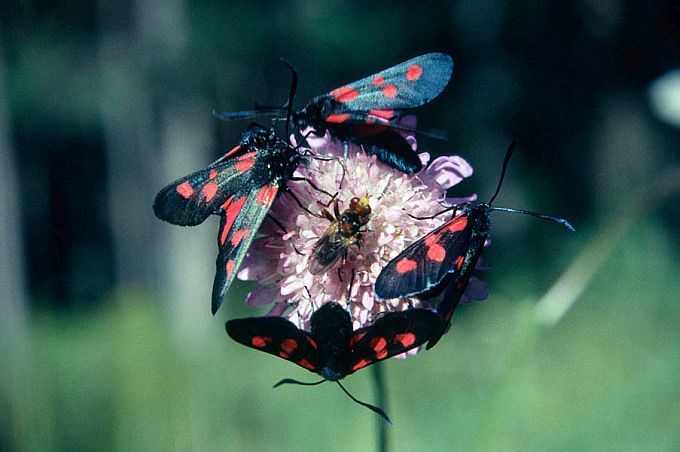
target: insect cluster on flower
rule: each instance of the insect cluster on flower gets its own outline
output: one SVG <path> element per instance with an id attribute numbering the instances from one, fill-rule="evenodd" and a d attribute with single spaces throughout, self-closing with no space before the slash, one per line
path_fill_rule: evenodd
<path id="1" fill-rule="evenodd" d="M 491 210 L 508 210 L 490 206 L 502 184 L 488 203 L 469 204 L 476 197 L 446 198 L 447 190 L 473 173 L 469 164 L 459 156 L 440 157 L 430 162 L 428 153 L 417 153 L 415 120 L 403 111 L 420 106 L 438 96 L 448 84 L 454 66 L 450 56 L 440 53 L 427 53 L 316 97 L 298 112 L 292 109 L 298 74 L 289 66 L 293 79 L 286 107 L 213 114 L 226 121 L 269 115 L 286 123 L 286 138 L 280 138 L 273 129 L 250 123 L 237 146 L 207 167 L 179 179 L 162 189 L 155 198 L 154 211 L 160 219 L 181 226 L 196 226 L 212 215 L 219 216 L 218 251 L 212 297 L 212 313 L 216 313 L 235 278 L 254 279 L 261 283 L 248 297 L 248 305 L 274 304 L 267 316 L 229 320 L 226 324 L 227 334 L 236 342 L 286 359 L 333 382 L 371 364 L 412 351 L 425 344 L 429 350 L 445 334 L 458 303 L 486 298 L 486 287 L 472 276 L 489 235 L 489 219 Z M 566 220 L 520 211 L 566 224 Z M 386 418 L 381 409 L 359 402 Z M 503 171 L 512 152 L 512 146 L 506 155 Z M 446 212 L 452 212 L 451 219 L 443 220 Z"/>

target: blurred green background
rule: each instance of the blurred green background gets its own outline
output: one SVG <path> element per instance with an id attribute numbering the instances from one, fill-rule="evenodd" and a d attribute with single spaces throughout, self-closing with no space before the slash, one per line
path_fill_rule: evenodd
<path id="1" fill-rule="evenodd" d="M 249 286 L 235 286 L 217 317 L 210 316 L 209 301 L 214 268 L 216 219 L 196 228 L 176 228 L 155 219 L 151 207 L 155 193 L 164 183 L 205 165 L 232 147 L 246 123 L 220 124 L 209 112 L 250 108 L 254 103 L 281 104 L 288 94 L 289 74 L 278 58 L 284 57 L 300 71 L 297 107 L 318 94 L 428 51 L 443 51 L 455 57 L 454 77 L 442 96 L 418 111 L 421 125 L 447 130 L 449 142 L 420 140 L 420 149 L 463 156 L 475 167 L 475 175 L 456 188 L 455 196 L 476 192 L 484 201 L 493 192 L 506 146 L 515 138 L 519 145 L 497 204 L 568 217 L 578 230 L 573 235 L 556 225 L 517 215 L 493 214 L 493 245 L 484 255 L 495 267 L 481 276 L 491 288 L 490 300 L 458 309 L 451 332 L 429 353 L 384 364 L 388 387 L 389 445 L 392 450 L 680 450 L 680 210 L 678 201 L 679 87 L 659 92 L 659 78 L 680 67 L 680 8 L 672 2 L 575 1 L 403 2 L 246 2 L 177 0 L 89 1 L 4 0 L 0 9 L 0 450 L 373 450 L 377 416 L 353 404 L 336 386 L 270 388 L 280 378 L 312 379 L 303 369 L 227 341 L 223 326 L 225 319 L 254 314 L 242 302 Z M 346 386 L 364 401 L 374 399 L 369 371 L 346 378 Z M 537 307 L 553 302 L 569 309 L 554 323 L 545 323 Z"/>

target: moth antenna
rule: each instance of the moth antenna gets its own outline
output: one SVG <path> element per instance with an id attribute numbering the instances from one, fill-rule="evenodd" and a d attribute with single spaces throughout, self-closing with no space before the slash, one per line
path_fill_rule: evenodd
<path id="1" fill-rule="evenodd" d="M 491 207 L 491 210 L 504 211 L 517 213 L 524 214 L 551 221 L 561 224 L 573 232 L 575 232 L 575 228 L 564 218 L 557 217 L 525 210 L 520 209 L 497 207 Z"/>
<path id="2" fill-rule="evenodd" d="M 311 386 L 318 385 L 326 381 L 327 380 L 323 379 L 317 382 L 302 382 L 297 380 L 291 379 L 282 379 L 282 380 L 276 383 L 272 388 L 273 389 L 285 384 L 293 384 L 307 386 Z"/>
<path id="3" fill-rule="evenodd" d="M 231 121 L 251 118 L 259 116 L 279 116 L 285 113 L 286 110 L 282 108 L 264 108 L 260 109 L 232 112 L 225 112 L 216 110 L 212 110 L 213 116 L 220 120 L 227 121 Z"/>
<path id="4" fill-rule="evenodd" d="M 345 393 L 347 395 L 356 403 L 369 409 L 379 415 L 384 419 L 391 425 L 393 425 L 393 423 L 387 415 L 382 409 L 378 407 L 359 400 L 352 395 L 339 381 L 335 381 Z"/>
<path id="5" fill-rule="evenodd" d="M 434 128 L 431 129 L 417 130 L 414 131 L 419 135 L 442 141 L 448 141 L 448 134 L 446 131 Z"/>
<path id="6" fill-rule="evenodd" d="M 396 130 L 404 131 L 405 132 L 409 132 L 434 139 L 442 141 L 448 141 L 448 136 L 447 132 L 439 129 L 434 128 L 428 129 L 416 129 L 408 127 L 403 127 L 397 124 L 390 124 L 389 128 Z"/>
<path id="7" fill-rule="evenodd" d="M 513 141 L 510 145 L 505 155 L 501 174 L 496 190 L 491 198 L 488 203 L 490 205 L 494 200 L 499 193 L 504 179 L 509 161 L 514 151 L 515 146 L 517 141 Z"/>
<path id="8" fill-rule="evenodd" d="M 289 131 L 290 121 L 292 117 L 292 112 L 293 102 L 295 95 L 297 86 L 298 76 L 297 72 L 290 63 L 288 63 L 285 59 L 281 58 L 281 61 L 290 69 L 291 73 L 291 86 L 288 100 L 286 106 L 286 122 L 285 126 L 286 136 L 286 140 L 290 139 L 289 138 Z"/>
<path id="9" fill-rule="evenodd" d="M 512 212 L 524 214 L 551 221 L 561 224 L 573 232 L 575 232 L 575 229 L 566 219 L 562 218 L 534 212 L 520 209 L 506 208 L 494 207 L 490 207 L 492 210 Z M 514 151 L 516 141 L 513 141 L 506 152 L 504 159 L 501 175 L 495 192 L 488 203 L 489 207 L 494 200 L 499 193 L 501 187 L 506 173 L 509 161 Z"/>

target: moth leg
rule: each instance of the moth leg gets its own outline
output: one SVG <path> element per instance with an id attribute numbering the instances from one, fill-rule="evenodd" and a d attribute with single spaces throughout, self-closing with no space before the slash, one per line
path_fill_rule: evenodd
<path id="1" fill-rule="evenodd" d="M 282 231 L 284 235 L 287 234 L 287 231 L 280 221 L 277 220 L 274 216 L 269 213 L 267 213 L 267 217 L 274 222 L 275 225 Z"/>
<path id="2" fill-rule="evenodd" d="M 447 208 L 439 212 L 429 216 L 419 217 L 420 216 L 415 216 L 407 212 L 406 214 L 410 217 L 417 220 L 422 220 L 433 219 L 445 213 L 449 212 L 453 210 L 456 210 L 464 206 L 464 204 L 462 205 L 454 205 Z"/>
<path id="3" fill-rule="evenodd" d="M 311 135 L 315 135 L 318 137 L 322 136 L 320 135 L 313 129 L 312 129 L 307 132 L 307 133 L 303 135 L 301 140 L 300 143 L 304 142 L 307 142 L 308 137 Z M 307 149 L 304 153 L 303 155 L 307 155 L 310 154 L 314 155 L 311 151 Z M 301 143 L 300 145 L 296 146 L 296 149 L 300 147 L 301 147 Z"/>
<path id="4" fill-rule="evenodd" d="M 315 184 L 310 179 L 301 177 L 292 177 L 288 180 L 293 181 L 304 181 L 308 183 L 311 187 L 317 191 L 322 193 L 328 196 L 332 199 L 336 197 L 337 193 L 334 195 L 325 190 L 324 190 L 320 188 Z"/>
<path id="5" fill-rule="evenodd" d="M 313 216 L 318 217 L 319 217 L 319 215 L 312 212 L 306 207 L 305 207 L 299 199 L 293 193 L 289 188 L 286 192 L 289 196 L 291 196 L 298 206 L 307 213 Z"/>

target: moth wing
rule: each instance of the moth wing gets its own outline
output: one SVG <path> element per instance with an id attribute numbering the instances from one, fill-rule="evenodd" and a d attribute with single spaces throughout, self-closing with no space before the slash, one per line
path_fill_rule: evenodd
<path id="1" fill-rule="evenodd" d="M 172 224 L 184 226 L 192 226 L 202 223 L 209 215 L 217 213 L 221 205 L 231 196 L 243 190 L 251 178 L 250 172 L 257 158 L 257 151 L 252 151 L 244 154 L 237 158 L 225 160 L 220 159 L 210 166 L 176 180 L 159 191 L 155 198 L 154 205 L 154 211 L 157 217 Z"/>
<path id="2" fill-rule="evenodd" d="M 299 329 L 291 322 L 281 317 L 253 317 L 240 319 L 230 320 L 225 325 L 227 333 L 234 341 L 251 348 L 283 358 L 313 372 L 317 372 L 320 368 L 320 360 L 316 343 L 309 333 Z"/>
<path id="3" fill-rule="evenodd" d="M 216 263 L 216 272 L 214 280 L 212 298 L 212 309 L 213 315 L 218 310 L 227 291 L 235 278 L 239 268 L 260 226 L 267 214 L 278 192 L 278 184 L 272 183 L 261 187 L 253 188 L 239 196 L 233 196 L 227 199 L 220 209 L 221 221 L 218 237 L 219 252 Z"/>
<path id="4" fill-rule="evenodd" d="M 431 336 L 441 330 L 442 320 L 440 315 L 433 311 L 425 309 L 409 309 L 401 312 L 390 312 L 378 318 L 372 325 L 355 331 L 350 340 L 350 373 L 367 366 L 405 352 L 421 345 L 429 340 Z"/>

